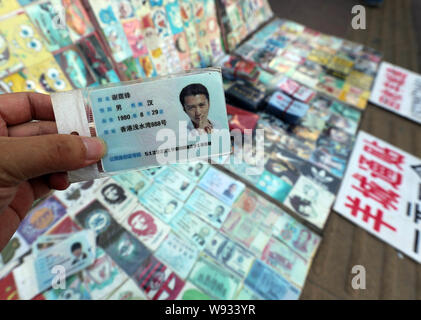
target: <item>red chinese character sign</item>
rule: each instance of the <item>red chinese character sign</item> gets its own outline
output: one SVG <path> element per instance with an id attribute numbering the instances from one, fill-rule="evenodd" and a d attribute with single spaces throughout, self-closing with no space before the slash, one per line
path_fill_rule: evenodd
<path id="1" fill-rule="evenodd" d="M 377 138 L 361 131 L 358 136 L 351 158 L 334 207 L 335 211 L 382 240 L 396 248 L 421 263 L 421 169 L 421 160 Z"/>
<path id="2" fill-rule="evenodd" d="M 421 124 L 421 75 L 399 67 L 386 62 L 382 62 L 380 69 L 377 75 L 370 99 L 371 102 L 388 110 L 410 119 Z"/>

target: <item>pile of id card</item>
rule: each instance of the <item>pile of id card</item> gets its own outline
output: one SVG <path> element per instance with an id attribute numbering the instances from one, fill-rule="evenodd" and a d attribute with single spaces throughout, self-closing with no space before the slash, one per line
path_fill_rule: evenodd
<path id="1" fill-rule="evenodd" d="M 347 40 L 324 34 L 292 21 L 284 20 L 278 18 L 273 20 L 235 50 L 235 54 L 258 64 L 261 69 L 260 80 L 272 86 L 276 84 L 279 76 L 286 76 L 304 85 L 362 110 L 366 107 L 381 58 L 381 54 L 375 50 Z"/>
<path id="2" fill-rule="evenodd" d="M 254 132 L 250 144 L 234 144 L 234 151 L 227 160 L 223 162 L 226 168 L 255 186 L 274 200 L 283 204 L 299 216 L 319 229 L 323 229 L 328 217 L 346 167 L 353 145 L 362 114 L 361 110 L 311 88 L 288 77 L 283 76 L 273 78 L 272 86 L 258 83 L 259 89 L 265 92 L 257 103 L 259 107 L 251 113 L 247 99 L 229 99 L 230 104 L 237 108 L 229 109 L 230 127 Z M 233 89 L 241 86 L 243 92 L 256 90 L 256 83 L 245 82 L 242 78 L 236 80 L 224 78 L 228 98 Z M 255 120 L 249 121 L 242 120 L 246 117 Z"/>
<path id="3" fill-rule="evenodd" d="M 0 93 L 26 91 L 48 93 L 89 88 L 81 105 L 84 112 L 86 100 L 90 108 L 82 136 L 98 135 L 106 140 L 111 150 L 94 172 L 83 172 L 67 190 L 54 192 L 33 207 L 0 255 L 0 299 L 148 300 L 239 299 L 298 299 L 321 241 L 321 234 L 336 196 L 352 150 L 362 113 L 366 105 L 381 57 L 379 53 L 360 44 L 324 34 L 288 20 L 274 19 L 237 48 L 239 43 L 273 15 L 267 1 L 184 0 L 172 1 L 61 1 L 57 0 L 41 1 L 13 0 L 0 4 L 0 42 L 4 43 L 0 53 Z M 156 162 L 156 155 L 193 148 L 185 140 L 161 149 L 151 142 L 158 129 L 174 129 L 181 118 L 195 138 L 205 137 L 203 148 L 209 149 L 210 134 L 217 129 L 236 129 L 246 141 L 248 131 L 253 131 L 254 144 L 242 148 L 225 138 L 223 146 L 234 153 L 216 151 L 211 153 L 224 155 L 216 166 L 200 160 L 162 165 Z M 206 74 L 206 70 L 182 78 L 167 78 L 165 84 L 156 87 L 143 80 L 194 68 L 208 67 L 214 64 L 223 66 L 224 83 L 219 74 Z M 210 104 L 208 113 L 194 114 L 188 110 L 182 90 L 195 93 L 198 89 Z M 122 80 L 136 80 L 128 91 L 119 86 L 101 86 Z M 231 105 L 226 113 L 222 85 Z M 235 54 L 225 57 L 222 37 L 226 48 Z M 113 176 L 94 180 L 106 172 Z M 232 161 L 241 154 L 245 161 Z M 67 112 L 76 105 L 68 102 Z M 55 19 L 62 13 L 67 19 Z"/>
<path id="4" fill-rule="evenodd" d="M 102 299 L 182 300 L 205 299 L 298 299 L 304 286 L 308 272 L 321 240 L 321 236 L 235 178 L 206 162 L 199 161 L 186 164 L 176 164 L 140 171 L 132 171 L 109 178 L 73 184 L 68 190 L 56 192 L 31 210 L 10 243 L 19 243 L 22 249 L 8 247 L 7 252 L 10 261 L 0 268 L 0 299 L 31 299 L 42 300 L 75 299 L 79 300 Z"/>

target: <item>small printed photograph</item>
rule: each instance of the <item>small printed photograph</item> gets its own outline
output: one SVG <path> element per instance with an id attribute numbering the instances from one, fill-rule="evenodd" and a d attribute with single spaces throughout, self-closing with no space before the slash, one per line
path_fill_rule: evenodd
<path id="1" fill-rule="evenodd" d="M 84 253 L 84 249 L 81 243 L 80 242 L 76 242 L 71 245 L 71 252 L 73 256 L 73 258 L 71 264 L 74 265 L 84 261 L 87 257 L 87 255 L 85 251 Z"/>
<path id="2" fill-rule="evenodd" d="M 181 91 L 179 97 L 183 110 L 190 120 L 187 126 L 189 132 L 196 130 L 200 133 L 204 133 L 208 134 L 212 133 L 213 129 L 223 129 L 223 124 L 218 122 L 217 120 L 209 119 L 209 113 L 211 108 L 209 91 L 206 86 L 200 83 L 186 85 Z"/>

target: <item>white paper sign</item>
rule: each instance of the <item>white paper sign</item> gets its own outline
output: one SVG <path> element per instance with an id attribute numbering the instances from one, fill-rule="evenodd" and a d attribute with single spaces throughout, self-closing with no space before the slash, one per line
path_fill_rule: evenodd
<path id="1" fill-rule="evenodd" d="M 370 99 L 370 102 L 416 122 L 421 123 L 421 75 L 399 67 L 383 61 L 378 72 Z"/>
<path id="2" fill-rule="evenodd" d="M 421 263 L 421 160 L 379 139 L 360 130 L 343 182 L 335 204 L 334 210 L 367 231 Z"/>

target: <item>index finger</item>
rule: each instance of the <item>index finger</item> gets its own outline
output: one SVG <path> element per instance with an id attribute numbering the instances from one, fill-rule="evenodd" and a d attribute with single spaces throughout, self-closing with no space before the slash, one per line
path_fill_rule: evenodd
<path id="1" fill-rule="evenodd" d="M 32 120 L 47 120 L 51 121 L 55 120 L 51 99 L 49 95 L 39 93 L 27 92 L 20 93 L 12 93 L 0 95 L 0 117 L 5 121 L 8 126 L 20 124 L 28 122 Z"/>

